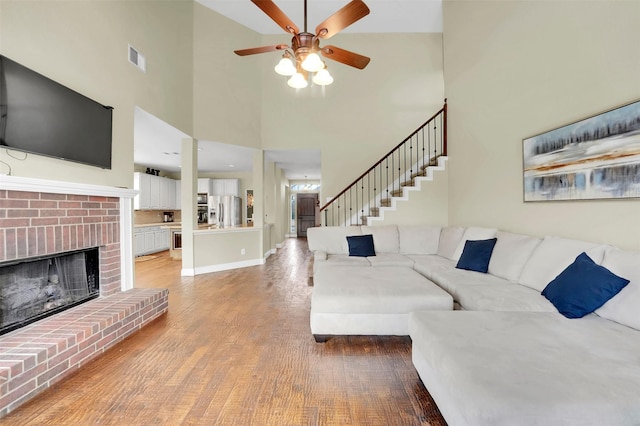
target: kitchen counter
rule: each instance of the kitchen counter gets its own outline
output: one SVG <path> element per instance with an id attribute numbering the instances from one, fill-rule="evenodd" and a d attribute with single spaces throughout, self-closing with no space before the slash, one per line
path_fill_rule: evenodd
<path id="1" fill-rule="evenodd" d="M 172 226 L 176 226 L 180 227 L 182 223 L 178 222 L 158 222 L 156 223 L 138 224 L 134 224 L 134 228 L 154 227 L 155 226 L 168 226 L 166 225 Z"/>

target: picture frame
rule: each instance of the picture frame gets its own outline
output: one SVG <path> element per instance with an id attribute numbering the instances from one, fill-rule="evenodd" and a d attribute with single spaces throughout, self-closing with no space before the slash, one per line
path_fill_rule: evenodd
<path id="1" fill-rule="evenodd" d="M 523 139 L 523 202 L 635 198 L 640 198 L 640 100 L 633 102 L 534 136 Z"/>

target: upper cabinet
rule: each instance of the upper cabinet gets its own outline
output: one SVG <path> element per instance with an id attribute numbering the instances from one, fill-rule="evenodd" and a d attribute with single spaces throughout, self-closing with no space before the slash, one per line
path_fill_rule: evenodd
<path id="1" fill-rule="evenodd" d="M 211 195 L 217 195 L 222 196 L 226 195 L 239 196 L 239 179 L 212 179 L 212 188 Z"/>
<path id="2" fill-rule="evenodd" d="M 198 178 L 197 181 L 197 192 L 200 193 L 212 194 L 212 190 L 211 183 L 212 179 L 208 178 Z"/>
<path id="3" fill-rule="evenodd" d="M 226 195 L 239 196 L 239 179 L 220 179 L 202 178 L 198 178 L 198 193 L 206 193 L 215 196 L 222 196 Z"/>
<path id="4" fill-rule="evenodd" d="M 139 210 L 174 210 L 179 209 L 177 202 L 176 185 L 176 181 L 168 178 L 137 172 L 134 175 L 134 189 L 138 190 L 139 192 L 134 199 L 134 209 Z"/>

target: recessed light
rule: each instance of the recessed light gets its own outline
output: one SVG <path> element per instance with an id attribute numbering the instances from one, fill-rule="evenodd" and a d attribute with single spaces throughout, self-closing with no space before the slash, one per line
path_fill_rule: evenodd
<path id="1" fill-rule="evenodd" d="M 229 165 L 230 168 L 234 168 L 236 166 L 232 164 Z"/>

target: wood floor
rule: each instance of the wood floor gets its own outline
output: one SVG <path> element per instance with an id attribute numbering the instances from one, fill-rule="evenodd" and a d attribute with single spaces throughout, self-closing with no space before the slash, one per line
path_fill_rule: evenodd
<path id="1" fill-rule="evenodd" d="M 433 401 L 419 379 L 411 361 L 409 337 L 335 337 L 323 344 L 316 344 L 309 330 L 310 297 L 313 287 L 308 287 L 307 272 L 310 256 L 305 239 L 288 239 L 276 255 L 270 257 L 265 265 L 192 277 L 180 277 L 180 262 L 171 260 L 167 252 L 154 259 L 136 263 L 136 286 L 170 288 L 168 314 L 130 337 L 81 369 L 73 376 L 54 386 L 0 420 L 1 425 L 372 425 L 446 425 Z"/>

